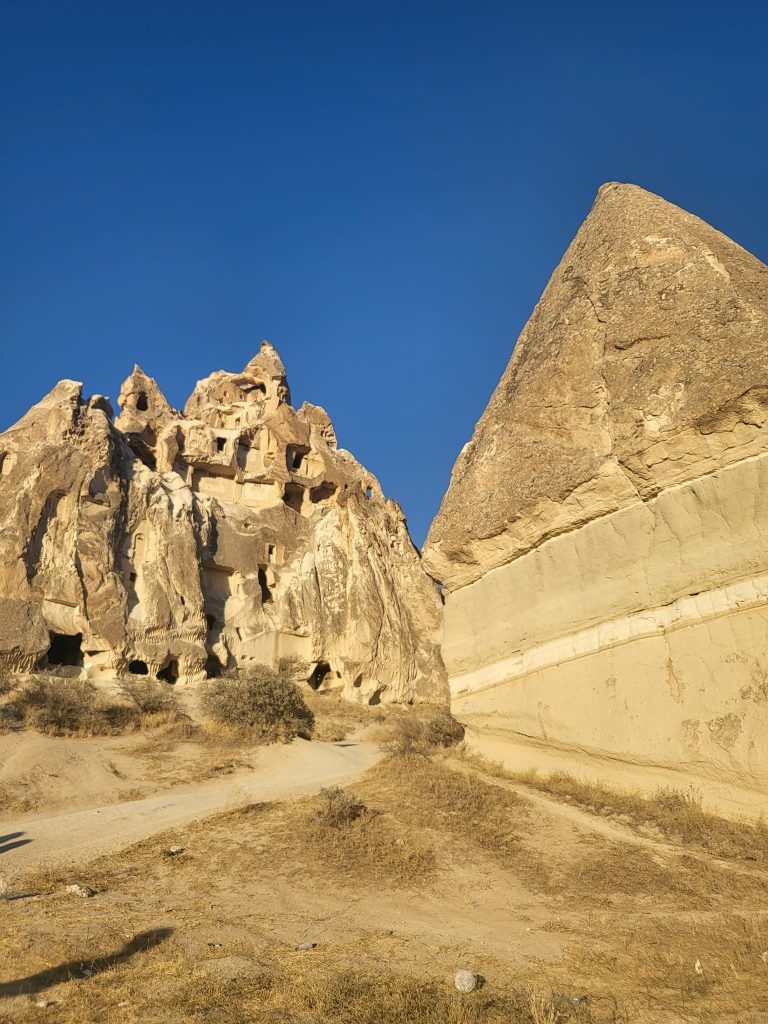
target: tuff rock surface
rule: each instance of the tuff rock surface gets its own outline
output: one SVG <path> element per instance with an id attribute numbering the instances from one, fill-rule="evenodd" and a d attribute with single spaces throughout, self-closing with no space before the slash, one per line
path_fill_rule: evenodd
<path id="1" fill-rule="evenodd" d="M 117 421 L 106 397 L 83 398 L 81 384 L 64 380 L 0 438 L 0 666 L 21 672 L 52 664 L 78 665 L 90 677 L 110 678 L 130 672 L 192 682 L 250 662 L 276 664 L 285 657 L 308 666 L 306 680 L 315 687 L 339 687 L 350 698 L 372 702 L 443 701 L 448 689 L 439 650 L 441 601 L 438 592 L 424 572 L 397 502 L 385 499 L 376 478 L 338 445 L 331 421 L 322 408 L 307 404 L 293 410 L 284 367 L 273 347 L 266 342 L 241 373 L 217 372 L 197 384 L 182 413 L 170 407 L 155 381 L 137 367 L 121 388 Z"/>
<path id="2" fill-rule="evenodd" d="M 447 589 L 443 650 L 458 713 L 486 736 L 488 752 L 519 763 L 522 747 L 573 761 L 599 757 L 642 770 L 657 783 L 678 771 L 764 789 L 768 780 L 768 452 L 768 267 L 704 222 L 636 186 L 612 183 L 601 187 L 595 205 L 559 264 L 516 345 L 510 363 L 453 471 L 451 483 L 425 545 L 424 564 Z"/>

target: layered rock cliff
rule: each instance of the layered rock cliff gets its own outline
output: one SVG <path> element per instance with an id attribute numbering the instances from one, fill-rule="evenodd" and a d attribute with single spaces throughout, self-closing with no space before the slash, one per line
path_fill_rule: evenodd
<path id="1" fill-rule="evenodd" d="M 197 384 L 182 413 L 170 407 L 154 380 L 137 367 L 121 389 L 117 422 L 107 399 L 98 396 L 85 400 L 79 383 L 63 381 L 0 438 L 0 666 L 21 672 L 52 664 L 78 665 L 91 677 L 109 678 L 130 672 L 189 682 L 252 662 L 275 664 L 287 656 L 308 665 L 306 681 L 314 687 L 340 687 L 348 697 L 374 703 L 445 699 L 448 688 L 439 650 L 441 600 L 424 572 L 397 502 L 385 498 L 375 477 L 338 445 L 331 421 L 322 408 L 307 404 L 293 410 L 284 366 L 267 342 L 241 373 L 217 372 Z"/>
<path id="2" fill-rule="evenodd" d="M 764 787 L 768 779 L 768 419 L 768 268 L 703 221 L 633 185 L 603 185 L 587 218 L 550 280 L 468 445 L 461 452 L 423 554 L 426 567 L 447 589 L 443 652 L 459 712 L 496 736 L 498 755 L 523 742 Z"/>

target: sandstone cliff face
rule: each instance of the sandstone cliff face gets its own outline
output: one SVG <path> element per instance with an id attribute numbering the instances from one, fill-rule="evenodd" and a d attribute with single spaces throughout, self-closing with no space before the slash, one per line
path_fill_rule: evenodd
<path id="1" fill-rule="evenodd" d="M 439 650 L 441 598 L 422 568 L 398 504 L 384 498 L 377 480 L 338 444 L 325 410 L 307 404 L 294 411 L 283 365 L 273 347 L 267 343 L 239 375 L 220 371 L 198 383 L 182 414 L 171 408 L 154 381 L 137 366 L 119 393 L 120 417 L 113 425 L 109 401 L 98 396 L 84 401 L 79 383 L 64 381 L 0 438 L 0 666 L 23 672 L 45 664 L 79 664 L 89 676 L 107 678 L 133 672 L 192 682 L 250 662 L 274 664 L 286 656 L 307 662 L 309 685 L 342 688 L 346 696 L 373 703 L 444 699 L 448 689 Z"/>
<path id="2" fill-rule="evenodd" d="M 425 548 L 425 565 L 447 588 L 443 651 L 458 706 L 504 745 L 527 740 L 624 761 L 764 786 L 768 778 L 768 685 L 768 268 L 704 222 L 632 185 L 608 184 L 601 189 L 593 208 L 551 279 L 469 444 L 463 449 Z"/>

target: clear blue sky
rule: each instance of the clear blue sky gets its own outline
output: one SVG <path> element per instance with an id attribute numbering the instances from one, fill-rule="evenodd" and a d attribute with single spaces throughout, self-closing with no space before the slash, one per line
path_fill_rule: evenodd
<path id="1" fill-rule="evenodd" d="M 115 395 L 136 360 L 157 379 L 174 405 L 181 405 L 197 379 L 216 368 L 241 369 L 265 336 L 275 344 L 287 364 L 294 397 L 326 406 L 341 438 L 404 506 L 416 541 L 421 542 L 447 485 L 451 468 L 506 364 L 519 331 L 603 180 L 633 181 L 699 214 L 762 258 L 768 257 L 768 14 L 764 3 L 678 3 L 354 2 L 176 2 L 0 2 L 0 338 L 0 428 L 5 428 L 64 376 L 85 381 L 86 391 Z"/>

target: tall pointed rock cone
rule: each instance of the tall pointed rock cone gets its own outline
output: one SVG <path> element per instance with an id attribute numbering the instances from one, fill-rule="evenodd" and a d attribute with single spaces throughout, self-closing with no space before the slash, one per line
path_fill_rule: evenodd
<path id="1" fill-rule="evenodd" d="M 520 750 L 548 749 L 549 764 L 590 753 L 616 763 L 705 776 L 710 789 L 729 777 L 768 793 L 768 702 L 762 680 L 768 679 L 768 267 L 701 220 L 636 186 L 612 183 L 602 187 L 590 212 L 548 284 L 469 443 L 461 453 L 425 546 L 424 563 L 446 591 L 443 652 L 457 709 L 482 739 L 487 752 L 521 763 Z"/>
<path id="2" fill-rule="evenodd" d="M 728 238 L 699 219 L 635 185 L 611 183 L 602 186 L 591 211 L 553 275 L 517 343 L 508 366 L 469 442 L 457 460 L 449 489 L 429 533 L 424 555 L 427 568 L 450 590 L 461 586 L 548 538 L 664 488 L 694 478 L 768 446 L 762 428 L 768 409 L 768 268 Z"/>

